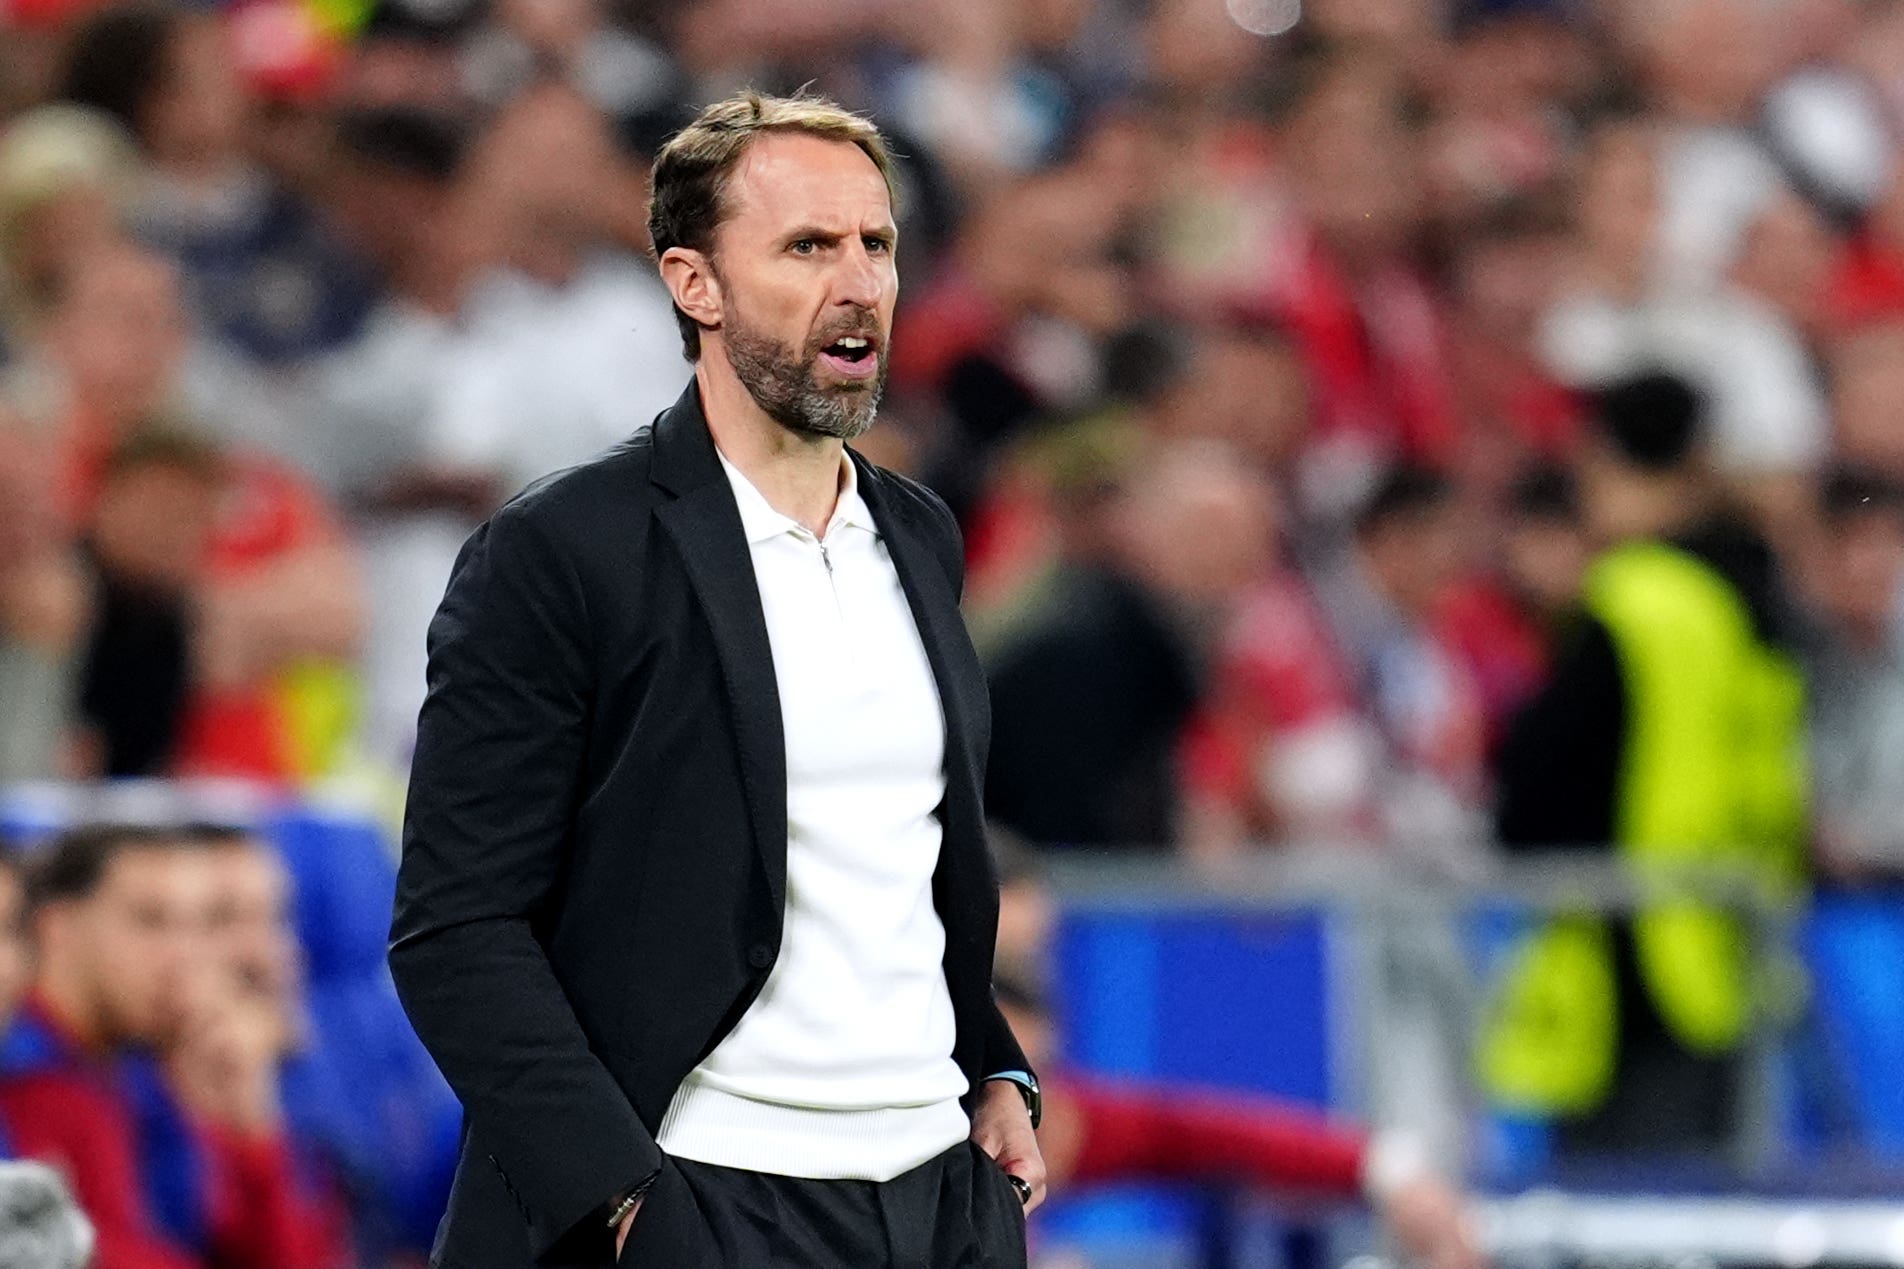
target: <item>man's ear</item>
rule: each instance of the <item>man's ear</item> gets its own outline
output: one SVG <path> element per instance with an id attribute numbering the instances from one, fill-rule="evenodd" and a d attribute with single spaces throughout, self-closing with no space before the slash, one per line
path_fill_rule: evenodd
<path id="1" fill-rule="evenodd" d="M 660 259 L 660 272 L 676 306 L 703 327 L 718 328 L 722 325 L 723 301 L 719 281 L 707 255 L 697 250 L 676 246 L 668 249 Z"/>

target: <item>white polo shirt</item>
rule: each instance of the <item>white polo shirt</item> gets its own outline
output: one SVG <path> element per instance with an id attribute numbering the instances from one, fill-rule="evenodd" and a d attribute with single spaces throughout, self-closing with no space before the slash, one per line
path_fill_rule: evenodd
<path id="1" fill-rule="evenodd" d="M 786 910 L 780 955 L 759 996 L 731 1033 L 684 1082 L 664 1116 L 657 1139 L 671 1155 L 737 1168 L 809 1178 L 891 1179 L 965 1139 L 970 1122 L 958 1103 L 967 1082 L 952 1057 L 956 1024 L 943 970 L 944 930 L 933 903 L 932 880 L 943 838 L 937 812 L 945 793 L 943 712 L 929 662 L 886 544 L 857 488 L 857 470 L 846 458 L 835 514 L 822 539 L 779 512 L 722 456 L 750 548 L 776 672 L 786 745 L 788 814 Z"/>

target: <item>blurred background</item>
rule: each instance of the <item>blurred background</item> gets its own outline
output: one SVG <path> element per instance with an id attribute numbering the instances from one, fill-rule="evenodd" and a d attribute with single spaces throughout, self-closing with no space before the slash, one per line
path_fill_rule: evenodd
<path id="1" fill-rule="evenodd" d="M 391 995 L 382 953 L 428 622 L 463 537 L 515 489 L 644 427 L 690 375 L 645 238 L 646 165 L 698 105 L 741 87 L 817 91 L 874 116 L 900 152 L 902 290 L 889 391 L 867 454 L 938 489 L 965 527 L 968 615 L 996 700 L 988 801 L 1007 884 L 998 989 L 1044 1058 L 1056 1200 L 1033 1220 L 1034 1262 L 1049 1267 L 1370 1265 L 1423 1250 L 1420 1176 L 1467 1190 L 1490 1259 L 1524 1265 L 1904 1264 L 1904 1 L 1858 0 L 255 0 L 203 4 L 0 0 L 0 831 L 12 847 L 0 869 L 0 1154 L 53 1160 L 99 1231 L 103 1269 L 422 1265 L 448 1187 L 460 1117 Z"/>

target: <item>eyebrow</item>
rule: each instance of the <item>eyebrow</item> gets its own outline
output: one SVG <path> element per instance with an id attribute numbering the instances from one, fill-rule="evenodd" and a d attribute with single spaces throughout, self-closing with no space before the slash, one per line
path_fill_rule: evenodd
<path id="1" fill-rule="evenodd" d="M 839 241 L 853 234 L 814 226 L 805 226 L 788 231 L 783 237 L 783 241 L 790 243 L 806 239 L 829 243 Z M 896 243 L 897 231 L 895 227 L 888 226 L 870 230 L 859 236 L 876 238 L 890 244 Z"/>

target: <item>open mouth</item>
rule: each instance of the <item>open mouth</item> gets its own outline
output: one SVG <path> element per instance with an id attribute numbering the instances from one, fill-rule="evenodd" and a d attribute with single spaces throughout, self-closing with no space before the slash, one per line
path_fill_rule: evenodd
<path id="1" fill-rule="evenodd" d="M 846 335 L 822 347 L 821 356 L 837 373 L 850 378 L 864 378 L 876 372 L 878 361 L 877 341 L 870 337 L 857 335 Z"/>

